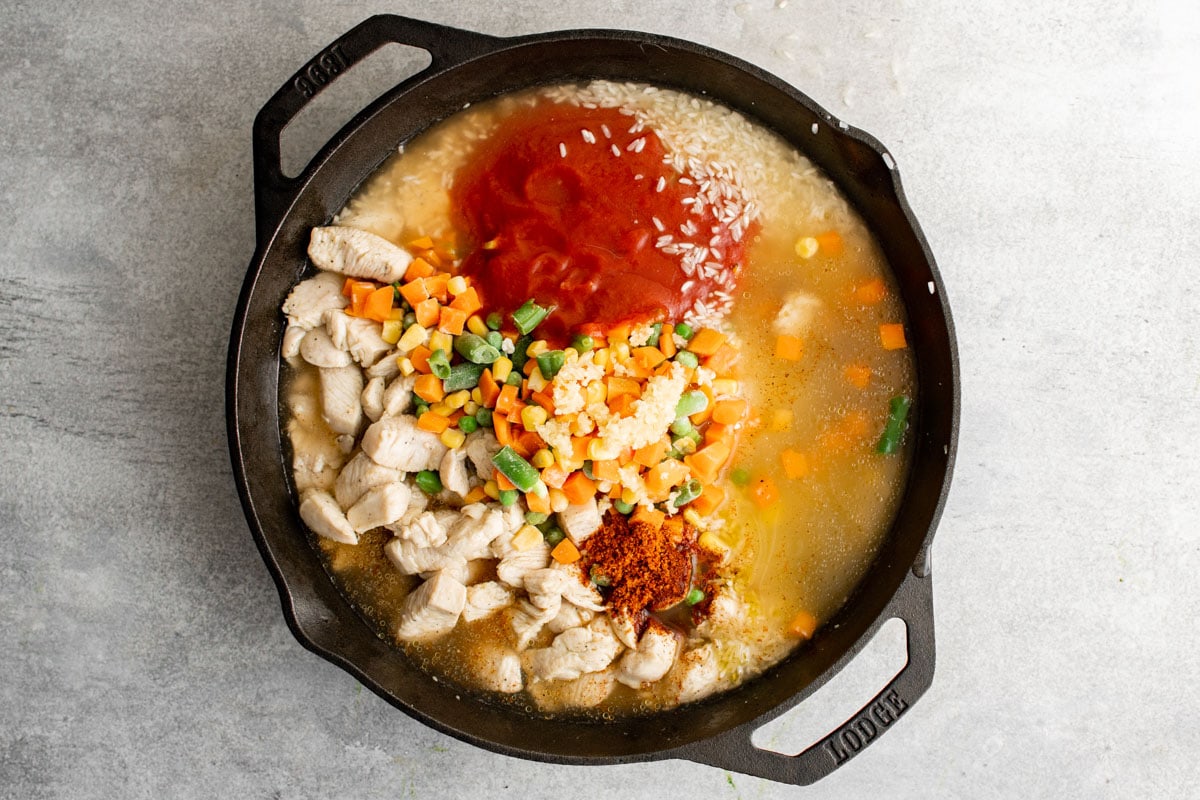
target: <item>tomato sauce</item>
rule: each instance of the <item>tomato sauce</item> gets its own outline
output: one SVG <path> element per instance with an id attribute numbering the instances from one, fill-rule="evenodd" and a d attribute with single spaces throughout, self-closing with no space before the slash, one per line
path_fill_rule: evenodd
<path id="1" fill-rule="evenodd" d="M 562 344 L 575 332 L 604 331 L 622 324 L 682 319 L 686 311 L 720 287 L 714 279 L 685 275 L 679 254 L 666 253 L 657 245 L 662 235 L 682 239 L 681 227 L 692 221 L 696 239 L 721 248 L 721 265 L 741 265 L 745 241 L 736 241 L 708 208 L 697 214 L 685 200 L 696 195 L 697 187 L 666 162 L 663 144 L 651 129 L 630 132 L 635 119 L 616 110 L 543 102 L 510 118 L 457 174 L 451 196 L 459 228 L 468 236 L 463 271 L 477 279 L 487 309 L 508 312 L 530 299 L 557 309 L 539 328 L 539 335 Z"/>

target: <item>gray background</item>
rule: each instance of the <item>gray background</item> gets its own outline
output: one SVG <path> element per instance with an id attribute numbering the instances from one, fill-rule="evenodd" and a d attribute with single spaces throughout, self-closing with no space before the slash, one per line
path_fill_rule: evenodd
<path id="1" fill-rule="evenodd" d="M 939 657 L 935 686 L 889 734 L 806 796 L 853 797 L 880 789 L 893 797 L 1185 797 L 1197 792 L 1200 696 L 1198 511 L 1200 363 L 1197 352 L 1200 173 L 1200 21 L 1195 3 L 995 3 L 640 0 L 603 3 L 325 3 L 3 3 L 0 7 L 0 192 L 7 221 L 0 245 L 0 789 L 2 797 L 785 797 L 795 790 L 681 761 L 611 768 L 561 767 L 510 760 L 462 744 L 415 723 L 294 642 L 242 517 L 226 456 L 222 384 L 227 334 L 239 285 L 253 250 L 249 132 L 254 112 L 297 67 L 351 25 L 375 11 L 395 11 L 502 35 L 584 26 L 636 28 L 692 38 L 765 66 L 888 146 L 941 267 L 956 317 L 963 371 L 962 433 L 955 483 L 933 552 Z M 893 622 L 834 694 L 823 693 L 762 735 L 776 746 L 799 750 L 877 689 L 903 654 Z M 405 55 L 373 66 L 293 131 L 299 161 L 413 61 Z"/>

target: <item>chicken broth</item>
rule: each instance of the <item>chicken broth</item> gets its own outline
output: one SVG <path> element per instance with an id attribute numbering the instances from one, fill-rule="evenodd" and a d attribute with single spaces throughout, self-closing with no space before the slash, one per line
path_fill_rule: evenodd
<path id="1" fill-rule="evenodd" d="M 904 340 L 905 313 L 884 258 L 862 221 L 821 173 L 780 139 L 720 106 L 666 90 L 601 82 L 518 92 L 462 111 L 404 146 L 362 186 L 329 228 L 315 229 L 310 254 L 322 273 L 297 286 L 284 306 L 287 428 L 301 510 L 335 583 L 376 630 L 435 675 L 538 714 L 637 714 L 696 700 L 751 679 L 808 639 L 850 596 L 885 538 L 900 501 L 910 449 L 903 434 L 908 401 L 916 395 L 914 362 Z"/>

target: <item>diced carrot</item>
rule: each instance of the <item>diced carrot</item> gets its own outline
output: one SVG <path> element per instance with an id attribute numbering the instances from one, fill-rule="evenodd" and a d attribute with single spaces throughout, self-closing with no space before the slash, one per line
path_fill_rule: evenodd
<path id="1" fill-rule="evenodd" d="M 480 377 L 479 386 L 482 403 L 484 407 L 491 408 L 494 406 L 501 391 L 500 387 L 495 380 L 490 367 L 484 370 Z"/>
<path id="2" fill-rule="evenodd" d="M 613 399 L 610 395 L 608 403 L 610 410 L 615 414 L 622 416 L 628 416 L 631 411 L 633 403 L 637 401 L 637 397 L 630 394 L 622 394 Z"/>
<path id="3" fill-rule="evenodd" d="M 635 361 L 648 370 L 652 370 L 667 359 L 659 348 L 650 346 L 636 348 L 632 350 L 632 356 Z"/>
<path id="4" fill-rule="evenodd" d="M 609 329 L 607 333 L 607 338 L 610 346 L 619 341 L 627 341 L 630 333 L 630 324 L 622 324 Z"/>
<path id="5" fill-rule="evenodd" d="M 404 277 L 405 282 L 413 282 L 432 275 L 435 273 L 434 267 L 424 260 L 420 258 L 415 258 L 407 268 Z"/>
<path id="6" fill-rule="evenodd" d="M 864 389 L 869 385 L 871 379 L 872 373 L 871 369 L 867 366 L 862 364 L 850 364 L 844 369 L 844 374 L 848 382 L 857 388 Z"/>
<path id="7" fill-rule="evenodd" d="M 673 371 L 672 362 L 664 362 L 654 371 L 654 375 L 662 377 L 665 376 L 669 376 Z M 688 370 L 689 376 L 692 370 Z"/>
<path id="8" fill-rule="evenodd" d="M 550 488 L 561 488 L 568 477 L 568 471 L 563 468 L 559 463 L 555 462 L 542 470 L 541 474 L 543 482 Z"/>
<path id="9" fill-rule="evenodd" d="M 426 328 L 434 326 L 437 322 L 439 318 L 439 305 L 437 300 L 432 297 L 421 302 L 414 307 L 414 312 L 417 323 Z"/>
<path id="10" fill-rule="evenodd" d="M 630 522 L 645 524 L 656 530 L 661 528 L 666 518 L 665 513 L 657 509 L 649 508 L 640 505 L 637 510 L 630 516 Z"/>
<path id="11" fill-rule="evenodd" d="M 841 255 L 844 249 L 844 245 L 841 235 L 835 231 L 829 231 L 815 236 L 821 252 L 827 255 L 835 257 Z"/>
<path id="12" fill-rule="evenodd" d="M 791 635 L 806 639 L 810 639 L 815 632 L 818 624 L 814 615 L 807 611 L 799 611 L 788 626 L 788 631 Z"/>
<path id="13" fill-rule="evenodd" d="M 360 281 L 354 281 L 350 288 L 351 291 L 350 296 L 351 303 L 349 313 L 354 316 L 362 316 L 366 302 L 371 293 L 375 291 L 377 287 L 375 283 Z"/>
<path id="14" fill-rule="evenodd" d="M 803 340 L 799 337 L 788 334 L 779 334 L 776 340 L 774 354 L 776 358 L 793 361 L 797 361 L 801 359 L 803 355 Z"/>
<path id="15" fill-rule="evenodd" d="M 464 502 L 467 504 L 482 502 L 486 499 L 486 494 L 484 488 L 481 486 L 476 486 L 469 491 L 464 497 Z"/>
<path id="16" fill-rule="evenodd" d="M 437 269 L 444 267 L 445 260 L 436 250 L 426 250 L 423 255 L 426 260 Z"/>
<path id="17" fill-rule="evenodd" d="M 547 514 L 551 514 L 552 510 L 549 501 L 548 493 L 539 494 L 535 492 L 529 492 L 524 495 L 526 504 L 531 512 Z"/>
<path id="18" fill-rule="evenodd" d="M 886 285 L 882 279 L 878 278 L 858 285 L 853 289 L 853 296 L 855 300 L 864 305 L 876 305 L 886 296 L 887 292 Z"/>
<path id="19" fill-rule="evenodd" d="M 366 297 L 361 314 L 364 318 L 380 322 L 388 321 L 394 295 L 394 289 L 389 285 L 374 290 Z"/>
<path id="20" fill-rule="evenodd" d="M 625 370 L 629 377 L 643 380 L 654 374 L 654 370 L 645 366 L 644 364 L 631 357 L 624 365 Z"/>
<path id="21" fill-rule="evenodd" d="M 408 356 L 414 367 L 420 373 L 428 374 L 433 371 L 429 364 L 429 357 L 432 355 L 430 349 L 424 345 L 418 345 Z"/>
<path id="22" fill-rule="evenodd" d="M 438 322 L 438 330 L 453 336 L 462 335 L 468 315 L 466 312 L 451 306 L 441 306 Z"/>
<path id="23" fill-rule="evenodd" d="M 699 390 L 707 397 L 707 403 L 704 409 L 689 416 L 689 418 L 694 425 L 701 425 L 707 422 L 711 419 L 715 403 L 711 387 L 708 385 L 700 385 Z"/>
<path id="24" fill-rule="evenodd" d="M 440 434 L 449 428 L 451 424 L 451 420 L 447 417 L 443 416 L 432 411 L 427 411 L 420 416 L 417 421 L 416 427 L 421 430 Z"/>
<path id="25" fill-rule="evenodd" d="M 615 459 L 609 460 L 593 460 L 592 473 L 598 480 L 613 482 L 620 481 L 619 469 L 620 465 L 619 461 Z"/>
<path id="26" fill-rule="evenodd" d="M 619 396 L 626 394 L 631 395 L 636 398 L 640 396 L 641 391 L 640 386 L 637 381 L 625 377 L 611 376 L 606 379 L 607 393 L 607 397 L 610 401 Z"/>
<path id="27" fill-rule="evenodd" d="M 347 277 L 344 282 L 341 292 L 342 295 L 348 298 L 352 296 L 352 288 L 355 281 L 353 278 Z"/>
<path id="28" fill-rule="evenodd" d="M 713 329 L 707 328 L 702 328 L 688 341 L 687 349 L 699 356 L 710 356 L 716 353 L 721 346 L 726 343 L 726 336 Z"/>
<path id="29" fill-rule="evenodd" d="M 512 490 L 516 489 L 516 487 L 506 475 L 497 469 L 494 474 L 494 479 L 496 480 L 498 488 L 503 491 Z"/>
<path id="30" fill-rule="evenodd" d="M 705 359 L 704 366 L 714 372 L 719 376 L 727 376 L 732 374 L 741 355 L 740 350 L 727 343 L 721 346 L 713 355 Z"/>
<path id="31" fill-rule="evenodd" d="M 523 450 L 530 456 L 546 446 L 545 442 L 539 434 L 534 431 L 524 431 L 517 436 L 517 440 Z"/>
<path id="32" fill-rule="evenodd" d="M 550 555 L 557 563 L 568 564 L 574 563 L 581 558 L 581 553 L 573 542 L 568 538 L 563 538 L 553 549 Z"/>
<path id="33" fill-rule="evenodd" d="M 622 496 L 623 490 L 623 486 L 618 482 L 614 482 L 612 488 L 609 493 L 609 497 L 614 500 L 618 499 Z"/>
<path id="34" fill-rule="evenodd" d="M 495 413 L 506 416 L 515 409 L 519 400 L 517 387 L 506 383 L 500 390 L 495 407 Z"/>
<path id="35" fill-rule="evenodd" d="M 507 418 L 504 414 L 493 413 L 493 421 L 494 433 L 500 446 L 511 445 L 512 441 L 511 429 Z"/>
<path id="36" fill-rule="evenodd" d="M 688 478 L 690 471 L 687 464 L 673 459 L 667 459 L 647 471 L 644 480 L 647 491 L 652 499 L 657 500 L 666 498 L 672 488 L 683 482 Z"/>
<path id="37" fill-rule="evenodd" d="M 700 448 L 696 452 L 684 457 L 684 463 L 701 483 L 707 484 L 715 482 L 721 468 L 731 455 L 732 449 L 728 443 L 717 441 Z"/>
<path id="38" fill-rule="evenodd" d="M 671 358 L 676 354 L 677 350 L 673 335 L 669 326 L 664 326 L 663 332 L 660 336 L 658 347 L 666 358 Z"/>
<path id="39" fill-rule="evenodd" d="M 434 243 L 431 237 L 427 236 L 423 236 L 408 242 L 408 248 L 415 250 L 429 250 L 434 247 Z"/>
<path id="40" fill-rule="evenodd" d="M 446 303 L 449 299 L 448 284 L 450 277 L 447 273 L 439 272 L 424 278 L 426 289 L 431 297 L 437 298 L 442 303 Z"/>
<path id="41" fill-rule="evenodd" d="M 665 456 L 671 445 L 669 437 L 665 436 L 656 441 L 638 449 L 634 452 L 632 461 L 648 468 L 656 466 Z"/>
<path id="42" fill-rule="evenodd" d="M 593 497 L 596 491 L 596 484 L 581 471 L 571 472 L 561 488 L 571 504 L 576 505 L 584 503 Z"/>
<path id="43" fill-rule="evenodd" d="M 427 402 L 432 404 L 444 400 L 445 394 L 442 380 L 435 375 L 427 374 L 422 374 L 416 380 L 412 391 Z"/>
<path id="44" fill-rule="evenodd" d="M 879 325 L 881 345 L 887 350 L 904 349 L 907 345 L 906 338 L 903 324 L 896 323 L 894 324 L 883 324 Z"/>
<path id="45" fill-rule="evenodd" d="M 715 483 L 704 486 L 701 495 L 691 502 L 688 507 L 693 509 L 702 516 L 707 516 L 714 512 L 724 501 L 726 494 L 724 489 Z"/>
<path id="46" fill-rule="evenodd" d="M 456 296 L 450 305 L 454 308 L 463 311 L 467 317 L 483 307 L 476 290 L 473 286 L 468 288 Z"/>
<path id="47" fill-rule="evenodd" d="M 810 470 L 807 455 L 788 448 L 782 451 L 780 456 L 784 472 L 789 479 L 799 479 L 807 476 Z"/>
<path id="48" fill-rule="evenodd" d="M 779 492 L 778 488 L 772 479 L 766 476 L 762 476 L 755 481 L 750 490 L 751 497 L 755 504 L 764 509 L 772 505 L 778 501 L 779 497 Z"/>
<path id="49" fill-rule="evenodd" d="M 550 416 L 554 416 L 555 412 L 555 408 L 552 397 L 544 391 L 540 392 L 535 392 L 531 395 L 531 399 L 538 405 L 545 409 Z"/>
<path id="50" fill-rule="evenodd" d="M 423 280 L 417 279 L 402 285 L 399 289 L 402 296 L 414 309 L 422 302 L 428 299 L 429 295 L 427 291 Z"/>
<path id="51" fill-rule="evenodd" d="M 573 450 L 572 457 L 573 461 L 580 464 L 589 458 L 589 450 L 591 443 L 596 438 L 593 436 L 581 436 L 577 437 L 573 437 L 571 441 Z"/>
<path id="52" fill-rule="evenodd" d="M 725 425 L 733 425 L 741 421 L 746 415 L 748 411 L 748 403 L 743 399 L 738 398 L 719 401 L 714 404 L 712 418 L 714 422 Z"/>

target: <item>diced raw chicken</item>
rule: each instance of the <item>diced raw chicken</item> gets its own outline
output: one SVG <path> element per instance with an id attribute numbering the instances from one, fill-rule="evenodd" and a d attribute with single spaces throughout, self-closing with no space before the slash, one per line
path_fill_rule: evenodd
<path id="1" fill-rule="evenodd" d="M 288 317 L 289 325 L 305 330 L 321 326 L 325 312 L 331 309 L 340 309 L 349 305 L 349 299 L 342 294 L 343 280 L 340 276 L 327 272 L 322 272 L 317 275 L 305 280 L 293 287 L 282 306 L 282 311 Z"/>
<path id="2" fill-rule="evenodd" d="M 411 592 L 405 599 L 399 614 L 400 621 L 396 634 L 399 639 L 413 640 L 430 638 L 447 633 L 456 625 L 466 601 L 466 590 L 462 583 L 445 573 L 438 573 Z"/>
<path id="3" fill-rule="evenodd" d="M 429 579 L 440 573 L 444 573 L 453 578 L 460 583 L 466 585 L 469 575 L 469 568 L 468 564 L 465 560 L 449 558 L 440 569 L 431 570 L 419 573 L 419 576 L 423 579 Z"/>
<path id="4" fill-rule="evenodd" d="M 610 619 L 614 634 L 623 645 L 632 649 L 637 647 L 639 638 L 637 621 L 625 614 L 614 614 Z"/>
<path id="5" fill-rule="evenodd" d="M 338 368 L 320 369 L 320 376 L 322 407 L 322 415 L 332 431 L 342 434 L 356 434 L 363 420 L 361 397 L 363 386 L 363 375 L 357 367 L 347 366 Z"/>
<path id="6" fill-rule="evenodd" d="M 469 479 L 465 464 L 466 456 L 460 449 L 448 450 L 441 460 L 439 467 L 440 478 L 444 488 L 464 498 L 470 490 Z"/>
<path id="7" fill-rule="evenodd" d="M 300 344 L 300 355 L 308 363 L 318 367 L 327 368 L 337 368 L 350 366 L 353 362 L 352 356 L 346 351 L 337 347 L 324 329 L 320 328 L 313 328 L 306 333 Z"/>
<path id="8" fill-rule="evenodd" d="M 468 561 L 488 557 L 491 551 L 490 544 L 498 537 L 504 534 L 503 519 L 501 513 L 482 504 L 470 504 L 459 509 L 460 517 L 450 530 L 444 548 Z"/>
<path id="9" fill-rule="evenodd" d="M 557 515 L 560 526 L 564 532 L 576 545 L 580 544 L 600 527 L 602 520 L 595 497 L 591 497 L 584 503 L 570 505 Z"/>
<path id="10" fill-rule="evenodd" d="M 667 674 L 674 663 L 680 647 L 680 637 L 657 620 L 652 618 L 641 638 L 636 649 L 625 654 L 618 665 L 616 680 L 635 689 L 640 688 L 643 684 L 657 681 Z"/>
<path id="11" fill-rule="evenodd" d="M 463 448 L 474 466 L 477 475 L 485 481 L 490 480 L 496 471 L 491 458 L 502 448 L 493 433 L 485 429 L 481 429 L 468 436 Z"/>
<path id="12" fill-rule="evenodd" d="M 469 622 L 484 618 L 512 604 L 515 598 L 514 592 L 509 588 L 495 581 L 489 581 L 467 587 L 467 599 L 462 615 L 464 620 Z"/>
<path id="13" fill-rule="evenodd" d="M 602 670 L 610 665 L 619 653 L 622 647 L 613 634 L 606 618 L 599 617 L 584 627 L 571 629 L 556 636 L 550 647 L 532 650 L 528 656 L 528 665 L 533 675 L 542 680 L 573 680 L 582 674 Z"/>
<path id="14" fill-rule="evenodd" d="M 509 619 L 510 625 L 516 638 L 516 646 L 518 651 L 524 651 L 533 641 L 545 625 L 557 615 L 559 608 L 543 609 L 536 607 L 526 599 L 522 599 L 510 610 Z"/>
<path id="15" fill-rule="evenodd" d="M 547 608 L 556 603 L 561 599 L 581 608 L 586 608 L 592 611 L 601 611 L 605 608 L 602 597 L 594 586 L 583 582 L 578 566 L 555 563 L 547 568 L 531 571 L 524 576 L 523 585 L 529 595 L 531 602 L 542 608 Z"/>
<path id="16" fill-rule="evenodd" d="M 546 625 L 550 630 L 557 634 L 569 629 L 586 625 L 594 618 L 596 612 L 580 608 L 568 602 L 563 602 L 557 615 Z"/>
<path id="17" fill-rule="evenodd" d="M 448 449 L 434 433 L 417 429 L 415 417 L 405 416 L 385 416 L 368 427 L 361 440 L 361 449 L 379 464 L 408 472 L 415 472 L 428 469 L 437 469 L 442 458 Z"/>
<path id="18" fill-rule="evenodd" d="M 423 548 L 437 548 L 446 542 L 450 528 L 458 518 L 455 511 L 425 511 L 419 514 L 414 520 L 400 528 L 394 530 L 398 538 L 408 541 L 416 547 Z"/>
<path id="19" fill-rule="evenodd" d="M 383 398 L 383 416 L 397 416 L 405 413 L 413 406 L 412 393 L 417 375 L 397 377 L 388 385 Z"/>
<path id="20" fill-rule="evenodd" d="M 381 377 L 389 381 L 400 373 L 399 363 L 397 357 L 388 356 L 381 359 L 371 366 L 366 369 L 368 378 Z"/>
<path id="21" fill-rule="evenodd" d="M 355 442 L 355 436 L 348 434 L 343 434 L 336 437 L 336 442 L 337 446 L 343 455 L 348 455 L 354 450 Z"/>
<path id="22" fill-rule="evenodd" d="M 315 227 L 311 233 L 308 255 L 319 268 L 351 276 L 373 280 L 383 283 L 392 283 L 401 279 L 413 258 L 407 251 L 376 235 L 362 230 L 340 226 Z"/>
<path id="23" fill-rule="evenodd" d="M 710 695 L 719 689 L 726 688 L 726 682 L 721 679 L 715 649 L 711 643 L 707 643 L 683 653 L 665 679 L 666 688 L 670 695 L 680 704 L 690 702 Z"/>
<path id="24" fill-rule="evenodd" d="M 338 476 L 334 489 L 334 494 L 339 504 L 344 510 L 351 506 L 369 490 L 382 485 L 403 480 L 405 473 L 382 466 L 376 463 L 365 454 L 360 452 L 353 457 L 343 468 Z"/>
<path id="25" fill-rule="evenodd" d="M 374 365 L 382 355 L 392 349 L 392 345 L 383 339 L 381 325 L 374 321 L 358 317 L 352 317 L 340 310 L 326 311 L 325 320 L 326 331 L 336 347 L 349 352 L 353 359 L 365 368 Z"/>
<path id="26" fill-rule="evenodd" d="M 408 485 L 402 482 L 394 482 L 368 490 L 346 513 L 346 517 L 355 530 L 360 533 L 386 525 L 399 519 L 407 509 L 411 493 Z"/>
<path id="27" fill-rule="evenodd" d="M 594 708 L 599 705 L 610 695 L 615 683 L 613 667 L 596 672 L 586 673 L 571 681 L 535 681 L 530 684 L 528 691 L 540 709 L 547 712 L 558 712 L 576 709 L 585 709 Z"/>
<path id="28" fill-rule="evenodd" d="M 714 629 L 739 627 L 747 617 L 743 601 L 737 595 L 728 585 L 721 584 L 714 592 L 710 603 L 707 617 L 697 628 L 698 632 L 706 636 L 712 633 Z"/>
<path id="29" fill-rule="evenodd" d="M 348 544 L 357 544 L 360 539 L 333 497 L 327 492 L 314 490 L 305 493 L 300 504 L 299 511 L 301 518 L 309 528 L 319 535 L 332 540 Z"/>
<path id="30" fill-rule="evenodd" d="M 485 640 L 478 643 L 467 655 L 467 659 L 481 687 L 486 690 L 508 693 L 520 692 L 523 687 L 523 681 L 520 658 L 516 651 Z"/>
<path id="31" fill-rule="evenodd" d="M 394 538 L 384 546 L 384 553 L 402 574 L 411 575 L 432 573 L 441 570 L 449 570 L 458 575 L 465 574 L 466 560 L 439 547 L 421 547 L 406 539 Z"/>
<path id="32" fill-rule="evenodd" d="M 547 566 L 550 559 L 550 546 L 544 541 L 539 541 L 524 550 L 517 550 L 513 549 L 506 555 L 502 557 L 497 567 L 497 575 L 501 581 L 516 588 L 523 588 L 526 575 L 537 570 L 543 569 Z M 511 537 L 505 536 L 499 536 L 500 541 Z"/>
<path id="33" fill-rule="evenodd" d="M 289 323 L 282 338 L 281 349 L 281 357 L 286 360 L 290 360 L 300 355 L 300 345 L 307 332 L 305 328 Z"/>
<path id="34" fill-rule="evenodd" d="M 360 400 L 364 413 L 371 422 L 377 421 L 382 416 L 384 387 L 385 383 L 383 378 L 375 377 L 368 380 L 362 392 Z"/>
<path id="35" fill-rule="evenodd" d="M 822 306 L 822 302 L 812 295 L 801 291 L 790 293 L 785 299 L 773 322 L 773 326 L 776 333 L 798 336 L 802 336 L 808 332 Z"/>

